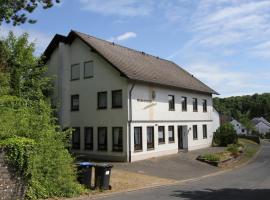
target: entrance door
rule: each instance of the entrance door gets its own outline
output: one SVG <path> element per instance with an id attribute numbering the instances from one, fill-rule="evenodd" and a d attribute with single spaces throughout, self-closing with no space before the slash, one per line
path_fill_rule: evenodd
<path id="1" fill-rule="evenodd" d="M 183 126 L 178 126 L 178 149 L 183 149 Z"/>

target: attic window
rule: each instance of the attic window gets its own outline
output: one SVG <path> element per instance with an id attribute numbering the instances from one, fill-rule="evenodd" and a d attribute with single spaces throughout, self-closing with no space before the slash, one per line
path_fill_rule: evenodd
<path id="1" fill-rule="evenodd" d="M 81 79 L 80 78 L 80 64 L 75 64 L 71 65 L 71 79 L 72 81 L 77 80 Z"/>
<path id="2" fill-rule="evenodd" d="M 90 78 L 94 77 L 94 65 L 93 61 L 87 61 L 89 62 L 85 62 L 84 65 L 84 79 Z"/>

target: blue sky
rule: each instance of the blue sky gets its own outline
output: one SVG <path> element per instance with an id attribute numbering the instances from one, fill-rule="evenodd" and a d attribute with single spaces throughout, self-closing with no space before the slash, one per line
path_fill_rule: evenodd
<path id="1" fill-rule="evenodd" d="M 66 35 L 72 29 L 111 41 L 167 59 L 172 60 L 220 93 L 222 97 L 257 93 L 270 92 L 270 0 L 62 0 L 61 4 L 47 10 L 38 9 L 30 16 L 39 21 L 33 25 L 27 24 L 17 27 L 5 24 L 0 27 L 0 36 L 6 36 L 9 30 L 13 30 L 18 35 L 26 31 L 30 34 L 30 39 L 36 43 L 38 54 L 43 52 L 55 33 Z"/>

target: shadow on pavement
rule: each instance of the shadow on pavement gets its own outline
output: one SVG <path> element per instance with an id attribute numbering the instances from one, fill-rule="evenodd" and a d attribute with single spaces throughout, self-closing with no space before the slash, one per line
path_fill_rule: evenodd
<path id="1" fill-rule="evenodd" d="M 197 191 L 189 191 L 179 190 L 173 192 L 175 193 L 170 196 L 174 197 L 177 197 L 183 199 L 181 198 L 188 200 L 252 200 L 259 199 L 257 200 L 264 199 L 270 199 L 270 189 L 242 189 L 226 188 L 224 189 L 218 189 L 216 190 L 212 189 L 208 189 Z"/>

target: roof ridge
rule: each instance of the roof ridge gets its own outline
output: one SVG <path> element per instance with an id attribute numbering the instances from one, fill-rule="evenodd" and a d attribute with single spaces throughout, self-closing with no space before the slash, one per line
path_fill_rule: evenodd
<path id="1" fill-rule="evenodd" d="M 72 31 L 76 33 L 82 34 L 88 37 L 92 37 L 93 38 L 107 43 L 112 45 L 112 42 L 114 46 L 115 45 L 116 45 L 122 48 L 129 49 L 127 50 L 133 51 L 137 53 L 143 54 L 142 53 L 145 55 L 150 56 L 156 59 L 163 60 L 168 62 L 172 62 L 174 65 L 175 63 L 170 60 L 164 58 L 158 57 L 160 56 L 155 56 L 149 53 L 135 49 L 128 47 L 122 45 L 118 43 L 108 41 L 109 40 L 102 39 L 88 34 L 80 32 L 81 31 L 71 30 Z"/>

